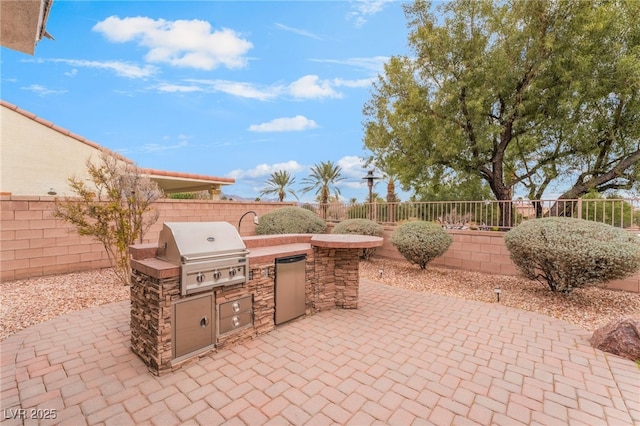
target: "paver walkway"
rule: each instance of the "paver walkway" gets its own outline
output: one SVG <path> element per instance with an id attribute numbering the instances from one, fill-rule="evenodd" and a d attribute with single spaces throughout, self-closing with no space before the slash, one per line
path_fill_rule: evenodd
<path id="1" fill-rule="evenodd" d="M 32 417 L 55 413 L 56 419 L 39 422 L 43 424 L 171 425 L 176 424 L 305 424 L 314 425 L 337 424 L 367 425 L 452 424 L 508 425 L 525 424 L 558 425 L 640 425 L 640 369 L 632 362 L 591 348 L 588 342 L 589 333 L 559 320 L 507 307 L 415 292 L 362 281 L 359 310 L 332 310 L 286 324 L 250 342 L 203 358 L 174 373 L 161 377 L 153 376 L 129 348 L 129 303 L 122 302 L 70 314 L 22 331 L 2 342 L 2 424 L 36 424 Z M 24 415 L 28 420 L 12 418 Z"/>

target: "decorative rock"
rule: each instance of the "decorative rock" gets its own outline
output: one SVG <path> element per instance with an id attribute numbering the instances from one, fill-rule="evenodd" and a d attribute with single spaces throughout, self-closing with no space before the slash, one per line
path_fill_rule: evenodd
<path id="1" fill-rule="evenodd" d="M 610 323 L 594 332 L 590 341 L 592 346 L 603 351 L 611 353 L 635 361 L 640 360 L 640 317 L 624 317 Z"/>

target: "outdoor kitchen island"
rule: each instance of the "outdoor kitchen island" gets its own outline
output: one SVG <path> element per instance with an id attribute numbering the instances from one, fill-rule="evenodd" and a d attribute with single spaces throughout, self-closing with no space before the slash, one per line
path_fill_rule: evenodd
<path id="1" fill-rule="evenodd" d="M 201 356 L 236 345 L 273 330 L 276 326 L 276 260 L 296 256 L 304 256 L 304 316 L 335 308 L 356 309 L 358 302 L 359 272 L 358 267 L 361 249 L 382 246 L 383 238 L 356 235 L 321 234 L 286 234 L 278 235 L 244 237 L 242 240 L 248 250 L 246 261 L 246 280 L 225 285 L 214 286 L 203 291 L 184 294 L 182 266 L 163 257 L 157 244 L 139 244 L 130 247 L 132 258 L 131 311 L 131 348 L 145 363 L 151 372 L 158 375 L 166 374 Z M 238 270 L 238 277 L 241 273 L 239 267 L 230 267 Z"/>

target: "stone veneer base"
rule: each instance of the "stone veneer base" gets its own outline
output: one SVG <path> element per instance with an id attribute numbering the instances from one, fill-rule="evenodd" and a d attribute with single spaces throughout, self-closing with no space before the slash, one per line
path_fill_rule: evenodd
<path id="1" fill-rule="evenodd" d="M 269 237 L 256 237 L 245 240 L 250 251 L 252 243 L 256 249 L 254 258 L 249 254 L 250 278 L 246 283 L 220 288 L 190 296 L 180 296 L 179 267 L 152 257 L 155 249 L 149 245 L 132 245 L 131 326 L 131 348 L 156 376 L 166 374 L 213 352 L 237 345 L 269 332 L 275 328 L 275 259 L 293 254 L 306 253 L 305 315 L 336 308 L 357 309 L 359 278 L 358 271 L 360 250 L 363 246 L 382 245 L 382 238 L 355 236 L 352 240 L 344 236 L 324 236 L 292 235 L 283 240 L 283 236 L 274 236 L 274 241 L 282 245 L 269 246 Z M 252 325 L 221 335 L 215 334 L 214 346 L 209 345 L 184 357 L 177 358 L 173 357 L 173 305 L 188 298 L 200 296 L 213 293 L 216 312 L 220 304 L 248 296 L 253 296 Z"/>

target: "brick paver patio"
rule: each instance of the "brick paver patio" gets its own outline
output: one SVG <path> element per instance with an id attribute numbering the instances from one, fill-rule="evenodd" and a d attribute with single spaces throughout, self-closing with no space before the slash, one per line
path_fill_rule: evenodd
<path id="1" fill-rule="evenodd" d="M 502 306 L 420 293 L 362 281 L 358 310 L 333 310 L 291 322 L 248 343 L 204 358 L 164 377 L 154 377 L 129 349 L 129 303 L 123 302 L 77 312 L 27 329 L 2 341 L 2 424 L 102 424 L 113 425 L 244 424 L 251 425 L 274 424 L 353 424 L 515 425 L 520 424 L 559 425 L 640 425 L 640 369 L 633 362 L 593 349 L 588 342 L 590 333 L 559 320 Z M 56 419 L 37 421 L 29 417 L 55 414 Z"/>

